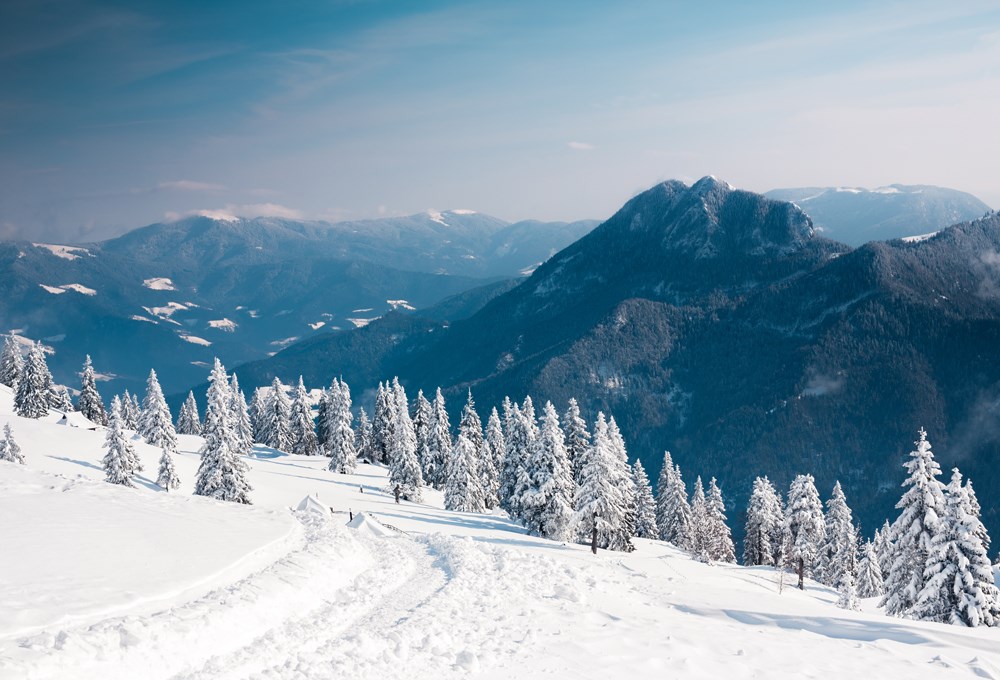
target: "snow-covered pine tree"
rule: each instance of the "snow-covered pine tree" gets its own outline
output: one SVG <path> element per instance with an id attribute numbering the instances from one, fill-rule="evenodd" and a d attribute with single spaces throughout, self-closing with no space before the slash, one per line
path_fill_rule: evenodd
<path id="1" fill-rule="evenodd" d="M 857 588 L 858 596 L 862 598 L 881 597 L 884 593 L 884 585 L 883 578 L 874 544 L 870 541 L 865 543 L 861 551 L 861 557 L 858 563 Z"/>
<path id="2" fill-rule="evenodd" d="M 108 420 L 104 405 L 96 386 L 96 379 L 90 356 L 86 355 L 81 374 L 81 389 L 77 404 L 77 410 L 85 417 L 98 425 L 108 425 Z"/>
<path id="3" fill-rule="evenodd" d="M 483 433 L 481 420 L 476 410 L 471 388 L 468 392 L 467 400 L 462 412 L 458 428 L 458 432 L 466 437 L 474 447 L 474 457 L 473 462 L 476 466 L 475 473 L 482 479 L 481 466 L 486 456 L 485 449 L 485 441 Z"/>
<path id="4" fill-rule="evenodd" d="M 249 455 L 253 448 L 254 434 L 248 406 L 238 381 L 236 373 L 231 376 L 230 385 L 230 404 L 233 420 L 234 439 L 233 448 L 238 455 Z"/>
<path id="5" fill-rule="evenodd" d="M 744 541 L 743 564 L 747 566 L 766 565 L 772 566 L 779 563 L 784 521 L 784 516 L 777 490 L 766 476 L 755 478 L 753 485 L 753 489 L 748 506 Z"/>
<path id="6" fill-rule="evenodd" d="M 679 548 L 691 550 L 692 528 L 692 517 L 686 489 L 679 468 L 674 465 L 670 452 L 666 451 L 658 480 L 657 497 L 657 521 L 660 539 L 671 543 Z"/>
<path id="7" fill-rule="evenodd" d="M 634 550 L 631 540 L 635 527 L 637 510 L 636 504 L 636 492 L 631 467 L 628 462 L 628 455 L 624 439 L 614 417 L 610 416 L 608 420 L 608 434 L 614 454 L 615 466 L 618 481 L 624 494 L 625 525 L 623 529 L 628 535 L 628 551 Z"/>
<path id="8" fill-rule="evenodd" d="M 938 478 L 941 472 L 925 432 L 921 427 L 915 447 L 904 466 L 909 474 L 902 487 L 909 487 L 896 506 L 902 512 L 891 527 L 892 561 L 885 576 L 885 595 L 880 603 L 889 615 L 905 616 L 910 613 L 927 581 L 926 571 L 927 559 L 934 537 L 940 529 L 941 519 L 945 512 L 944 486 Z"/>
<path id="9" fill-rule="evenodd" d="M 228 377 L 220 361 L 216 358 L 209 380 L 206 409 L 202 435 L 206 441 L 201 451 L 202 456 L 195 483 L 195 494 L 238 503 L 250 504 L 249 492 L 253 489 L 247 479 L 248 468 L 242 457 L 232 448 L 235 437 L 232 418 L 231 399 Z"/>
<path id="10" fill-rule="evenodd" d="M 400 491 L 400 498 L 418 502 L 422 499 L 423 480 L 416 454 L 416 440 L 404 390 L 395 378 L 389 395 L 394 403 L 395 421 L 392 426 L 393 437 L 389 465 L 389 491 L 393 492 L 398 487 Z"/>
<path id="11" fill-rule="evenodd" d="M 201 424 L 197 404 L 193 392 L 189 390 L 189 395 L 182 405 L 179 413 L 175 430 L 178 434 L 191 435 L 197 435 L 201 434 Z"/>
<path id="12" fill-rule="evenodd" d="M 517 483 L 527 457 L 527 442 L 519 405 L 505 397 L 503 404 L 504 415 L 503 420 L 504 448 L 505 455 L 500 471 L 499 506 L 510 514 L 511 518 L 517 518 L 519 510 L 516 497 Z"/>
<path id="13" fill-rule="evenodd" d="M 566 452 L 564 434 L 560 427 L 558 414 L 550 401 L 545 403 L 538 436 L 533 443 L 518 483 L 518 494 L 522 521 L 532 534 L 554 540 L 565 540 L 569 534 L 574 514 L 574 484 L 571 464 Z"/>
<path id="14" fill-rule="evenodd" d="M 701 561 L 706 562 L 710 561 L 710 547 L 708 519 L 708 511 L 703 482 L 699 474 L 696 479 L 693 490 L 690 503 L 691 511 L 690 534 L 688 551 Z"/>
<path id="15" fill-rule="evenodd" d="M 180 484 L 180 480 L 177 475 L 170 448 L 163 447 L 159 461 L 158 472 L 156 483 L 167 492 L 179 488 Z"/>
<path id="16" fill-rule="evenodd" d="M 372 440 L 372 426 L 370 421 L 364 408 L 359 408 L 358 419 L 358 424 L 355 430 L 355 451 L 359 460 L 366 461 L 370 463 L 374 462 Z"/>
<path id="17" fill-rule="evenodd" d="M 139 420 L 137 433 L 141 435 L 148 444 L 173 451 L 177 449 L 177 441 L 171 414 L 165 401 L 155 370 L 151 370 L 147 380 L 142 410 Z"/>
<path id="18" fill-rule="evenodd" d="M 713 476 L 710 481 L 708 494 L 706 500 L 706 516 L 708 551 L 710 561 L 729 563 L 735 563 L 735 549 L 731 535 L 731 531 L 726 522 L 725 507 L 721 491 L 717 484 L 716 480 Z"/>
<path id="19" fill-rule="evenodd" d="M 124 400 L 122 405 L 123 413 L 127 410 L 131 421 L 135 423 L 135 427 L 137 428 L 141 414 L 141 407 L 137 395 L 133 393 L 128 395 L 128 407 L 127 409 Z"/>
<path id="20" fill-rule="evenodd" d="M 853 611 L 857 611 L 859 608 L 857 600 L 857 592 L 854 581 L 854 574 L 850 571 L 845 571 L 842 575 L 838 589 L 840 594 L 837 604 L 840 608 Z"/>
<path id="21" fill-rule="evenodd" d="M 968 477 L 963 488 L 966 504 L 966 509 L 967 513 L 977 518 L 981 518 L 981 507 L 971 481 Z M 981 529 L 977 534 L 982 543 L 985 550 L 989 554 L 991 543 L 991 539 L 984 525 L 980 522 Z"/>
<path id="22" fill-rule="evenodd" d="M 11 428 L 10 423 L 4 424 L 4 438 L 0 443 L 0 460 L 4 460 L 15 463 L 25 464 L 25 460 L 20 447 L 14 439 Z"/>
<path id="23" fill-rule="evenodd" d="M 431 483 L 424 466 L 428 456 L 428 436 L 433 416 L 433 411 L 430 402 L 425 398 L 422 390 L 418 390 L 414 403 L 412 417 L 417 445 L 417 453 L 425 481 Z"/>
<path id="24" fill-rule="evenodd" d="M 357 466 L 358 453 L 355 445 L 356 435 L 352 428 L 352 403 L 349 387 L 346 382 L 334 380 L 330 388 L 331 397 L 328 406 L 328 417 L 326 426 L 329 433 L 328 454 L 331 458 L 329 465 L 329 470 L 346 474 L 353 473 Z"/>
<path id="25" fill-rule="evenodd" d="M 59 411 L 66 413 L 72 412 L 75 410 L 67 388 L 63 385 L 52 384 L 48 399 L 50 408 Z"/>
<path id="26" fill-rule="evenodd" d="M 330 420 L 328 413 L 330 405 L 330 393 L 328 389 L 323 389 L 317 404 L 315 421 L 316 427 L 315 431 L 316 433 L 319 451 L 323 455 L 329 455 L 327 444 L 329 440 L 329 434 L 326 429 L 327 424 Z"/>
<path id="27" fill-rule="evenodd" d="M 629 551 L 633 548 L 630 540 L 631 528 L 626 526 L 627 503 L 623 488 L 616 483 L 620 481 L 614 446 L 609 437 L 607 422 L 603 413 L 599 413 L 595 422 L 591 445 L 585 455 L 581 475 L 581 484 L 576 488 L 574 523 L 577 527 L 578 539 L 586 543 L 590 542 L 593 529 L 597 528 L 597 545 L 607 549 Z"/>
<path id="28" fill-rule="evenodd" d="M 491 510 L 499 506 L 500 478 L 500 472 L 502 468 L 505 455 L 504 438 L 500 419 L 496 408 L 494 406 L 488 420 L 484 439 L 485 443 L 485 451 L 482 477 L 486 509 Z"/>
<path id="29" fill-rule="evenodd" d="M 911 611 L 912 615 L 919 619 L 972 627 L 994 625 L 998 604 L 992 568 L 980 535 L 983 531 L 979 518 L 970 513 L 967 497 L 962 486 L 962 474 L 955 468 L 945 494 L 945 509 L 929 547 L 924 574 L 924 584 Z"/>
<path id="30" fill-rule="evenodd" d="M 818 580 L 834 588 L 840 588 L 840 580 L 845 572 L 855 573 L 857 556 L 856 530 L 853 523 L 852 512 L 848 505 L 839 481 L 836 481 L 831 497 L 827 502 L 827 510 L 825 518 L 825 542 L 820 552 L 820 560 L 817 576 Z"/>
<path id="31" fill-rule="evenodd" d="M 120 398 L 123 427 L 129 430 L 138 431 L 142 411 L 138 406 L 134 406 L 131 393 L 126 389 Z"/>
<path id="32" fill-rule="evenodd" d="M 290 452 L 292 443 L 290 424 L 290 417 L 291 405 L 283 385 L 276 376 L 272 382 L 271 388 L 266 398 L 262 417 L 263 443 L 279 451 Z"/>
<path id="33" fill-rule="evenodd" d="M 396 421 L 396 404 L 388 384 L 380 382 L 377 391 L 372 422 L 372 434 L 373 448 L 376 458 L 375 462 L 388 464 L 394 438 L 394 433 L 393 429 Z M 433 484 L 433 479 L 428 482 Z"/>
<path id="34" fill-rule="evenodd" d="M 427 434 L 425 458 L 420 461 L 425 481 L 430 485 L 436 488 L 442 488 L 446 483 L 446 466 L 451 457 L 451 445 L 450 423 L 441 389 L 437 388 L 433 404 L 431 418 Z"/>
<path id="35" fill-rule="evenodd" d="M 563 418 L 563 429 L 565 433 L 567 453 L 571 462 L 574 478 L 574 483 L 578 484 L 580 476 L 583 457 L 590 445 L 590 436 L 586 423 L 581 415 L 578 403 L 575 398 L 570 398 L 567 410 Z"/>
<path id="36" fill-rule="evenodd" d="M 12 335 L 7 335 L 4 344 L 2 352 L 0 352 L 0 383 L 15 390 L 23 368 L 23 362 L 19 345 Z"/>
<path id="37" fill-rule="evenodd" d="M 820 550 L 825 541 L 825 519 L 813 475 L 796 475 L 790 486 L 785 521 L 785 531 L 788 544 L 786 548 L 786 562 L 798 575 L 798 588 L 804 591 L 804 578 L 812 575 L 817 566 Z"/>
<path id="38" fill-rule="evenodd" d="M 311 405 L 309 401 L 309 396 L 304 384 L 301 374 L 294 393 L 289 413 L 289 453 L 310 456 L 319 454 L 319 446 L 315 430 Z M 353 432 L 350 432 L 350 445 L 353 450 Z"/>
<path id="39" fill-rule="evenodd" d="M 266 444 L 265 437 L 265 423 L 267 395 L 263 387 L 256 387 L 248 407 L 248 411 L 253 432 L 253 438 L 255 442 Z"/>
<path id="40" fill-rule="evenodd" d="M 32 346 L 25 363 L 21 378 L 18 382 L 14 399 L 14 409 L 16 414 L 22 417 L 33 418 L 41 418 L 48 414 L 49 408 L 48 398 L 52 383 L 52 378 L 46 363 L 41 343 L 36 342 Z"/>
<path id="41" fill-rule="evenodd" d="M 450 456 L 445 469 L 445 494 L 444 501 L 446 509 L 461 512 L 482 512 L 485 508 L 482 491 L 481 482 L 475 470 L 475 446 L 464 434 L 459 433 L 454 445 L 451 449 Z"/>
<path id="42" fill-rule="evenodd" d="M 136 471 L 136 465 L 138 458 L 124 429 L 121 408 L 121 401 L 117 395 L 113 400 L 103 448 L 108 450 L 102 460 L 103 468 L 106 474 L 106 481 L 110 483 L 133 487 L 132 478 Z"/>
<path id="43" fill-rule="evenodd" d="M 639 459 L 637 459 L 632 469 L 635 492 L 636 519 L 634 535 L 641 538 L 659 539 L 659 530 L 657 525 L 656 514 L 657 508 L 649 479 Z"/>
<path id="44" fill-rule="evenodd" d="M 891 527 L 887 519 L 885 520 L 882 527 L 875 532 L 874 541 L 874 545 L 880 569 L 884 579 L 891 568 L 894 556 L 894 546 L 891 539 L 892 533 Z"/>

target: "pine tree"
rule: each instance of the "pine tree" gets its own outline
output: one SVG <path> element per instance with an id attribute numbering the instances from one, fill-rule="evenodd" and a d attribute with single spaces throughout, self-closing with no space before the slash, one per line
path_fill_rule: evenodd
<path id="1" fill-rule="evenodd" d="M 253 434 L 253 441 L 259 443 L 266 444 L 265 436 L 267 409 L 267 392 L 261 387 L 256 387 L 248 408 Z"/>
<path id="2" fill-rule="evenodd" d="M 42 345 L 36 342 L 32 346 L 16 389 L 14 400 L 14 409 L 16 414 L 22 417 L 33 418 L 37 419 L 46 416 L 49 410 L 49 394 L 52 383 L 52 379 L 44 357 Z"/>
<path id="3" fill-rule="evenodd" d="M 433 416 L 433 409 L 430 402 L 425 398 L 422 390 L 418 390 L 413 410 L 412 417 L 417 445 L 417 454 L 425 481 L 431 483 L 425 464 L 429 457 L 428 438 Z"/>
<path id="4" fill-rule="evenodd" d="M 308 456 L 319 455 L 319 445 L 315 430 L 311 405 L 309 401 L 309 396 L 304 384 L 301 374 L 299 379 L 289 411 L 289 453 Z M 353 450 L 353 432 L 351 432 L 349 444 Z"/>
<path id="5" fill-rule="evenodd" d="M 780 563 L 784 521 L 784 516 L 777 490 L 766 476 L 755 478 L 748 507 L 744 541 L 743 564 L 747 566 L 764 565 L 773 566 Z"/>
<path id="6" fill-rule="evenodd" d="M 195 494 L 238 503 L 250 504 L 249 493 L 252 489 L 246 477 L 248 470 L 246 463 L 233 448 L 235 437 L 233 429 L 230 388 L 226 371 L 217 357 L 209 379 L 209 387 L 206 399 L 207 404 L 203 429 L 204 444 L 201 451 L 201 459 L 195 483 Z"/>
<path id="7" fill-rule="evenodd" d="M 394 439 L 394 427 L 397 419 L 396 408 L 396 402 L 388 384 L 379 383 L 372 423 L 372 431 L 373 449 L 376 455 L 376 462 L 385 464 L 389 462 Z"/>
<path id="8" fill-rule="evenodd" d="M 916 618 L 971 627 L 994 625 L 998 607 L 997 594 L 992 568 L 980 535 L 985 532 L 978 517 L 970 512 L 968 497 L 962 486 L 962 476 L 956 467 L 945 493 L 945 510 L 940 519 L 939 526 L 931 540 L 924 573 L 924 584 L 911 611 Z"/>
<path id="9" fill-rule="evenodd" d="M 499 505 L 513 518 L 517 519 L 519 510 L 516 495 L 517 483 L 527 457 L 527 437 L 518 405 L 505 397 L 503 404 L 504 415 L 503 426 L 505 456 L 500 471 Z"/>
<path id="10" fill-rule="evenodd" d="M 826 540 L 820 552 L 820 563 L 818 573 L 818 580 L 834 588 L 840 588 L 840 580 L 845 572 L 855 573 L 857 554 L 856 532 L 851 511 L 847 503 L 839 481 L 834 486 L 831 497 L 827 502 L 827 511 L 825 519 L 825 532 Z"/>
<path id="11" fill-rule="evenodd" d="M 840 594 L 837 605 L 843 609 L 857 611 L 859 608 L 857 600 L 857 592 L 855 586 L 853 573 L 850 571 L 845 571 L 842 575 L 838 589 Z"/>
<path id="12" fill-rule="evenodd" d="M 138 458 L 127 435 L 124 430 L 122 419 L 120 399 L 116 396 L 113 400 L 104 447 L 108 450 L 102 460 L 103 468 L 106 474 L 106 482 L 133 487 L 132 478 L 136 471 L 136 465 Z"/>
<path id="13" fill-rule="evenodd" d="M 565 447 L 565 438 L 559 424 L 559 416 L 551 402 L 547 402 L 544 407 L 539 433 L 532 446 L 518 485 L 522 520 L 532 534 L 555 540 L 563 540 L 568 537 L 574 513 L 573 496 L 575 486 L 572 477 L 572 469 Z"/>
<path id="14" fill-rule="evenodd" d="M 444 504 L 446 509 L 461 512 L 482 512 L 485 508 L 480 480 L 475 470 L 475 446 L 465 435 L 460 433 L 457 438 L 455 443 L 451 450 L 445 474 L 446 479 Z"/>
<path id="15" fill-rule="evenodd" d="M 504 438 L 500 419 L 496 408 L 494 407 L 491 412 L 487 425 L 485 435 L 485 451 L 482 477 L 484 493 L 484 499 L 487 509 L 491 510 L 499 506 L 500 482 L 500 472 L 502 468 L 505 456 Z"/>
<path id="16" fill-rule="evenodd" d="M 132 394 L 126 389 L 120 398 L 122 413 L 122 421 L 124 429 L 138 431 L 141 414 L 141 409 L 137 406 L 133 407 Z"/>
<path id="17" fill-rule="evenodd" d="M 926 432 L 921 428 L 917 441 L 908 461 L 904 465 L 910 475 L 903 483 L 903 487 L 909 487 L 896 506 L 902 512 L 891 527 L 892 561 L 885 576 L 886 593 L 880 605 L 885 607 L 887 615 L 908 616 L 927 581 L 926 571 L 928 555 L 935 536 L 940 530 L 941 518 L 945 511 L 944 487 L 938 478 L 940 474 L 940 468 L 934 457 Z"/>
<path id="18" fill-rule="evenodd" d="M 633 478 L 636 496 L 635 497 L 636 513 L 635 536 L 642 538 L 659 539 L 659 531 L 656 518 L 657 507 L 654 498 L 650 482 L 641 461 L 637 459 L 633 467 Z"/>
<path id="19" fill-rule="evenodd" d="M 81 391 L 77 403 L 77 410 L 85 417 L 98 425 L 108 425 L 108 420 L 104 405 L 96 386 L 96 379 L 90 356 L 86 355 L 81 376 Z"/>
<path id="20" fill-rule="evenodd" d="M 5 339 L 3 350 L 0 354 L 0 383 L 16 390 L 23 368 L 23 362 L 20 349 L 13 335 L 7 335 Z"/>
<path id="21" fill-rule="evenodd" d="M 331 458 L 329 465 L 331 471 L 349 474 L 355 471 L 357 464 L 358 453 L 355 447 L 355 434 L 352 428 L 353 417 L 351 395 L 347 383 L 335 379 L 329 390 L 330 396 L 328 407 L 326 428 L 328 432 L 329 439 L 327 443 L 328 453 Z"/>
<path id="22" fill-rule="evenodd" d="M 663 464 L 658 481 L 657 498 L 657 523 L 660 533 L 660 539 L 671 543 L 678 548 L 692 550 L 692 516 L 686 489 L 679 468 L 674 465 L 669 451 L 664 454 Z"/>
<path id="23" fill-rule="evenodd" d="M 614 417 L 610 416 L 608 420 L 608 435 L 614 455 L 614 466 L 617 483 L 623 492 L 625 513 L 623 531 L 627 533 L 627 545 L 626 550 L 630 551 L 634 549 L 631 539 L 635 528 L 637 511 L 636 502 L 636 494 L 631 467 L 628 462 L 628 455 L 624 439 Z"/>
<path id="24" fill-rule="evenodd" d="M 710 481 L 708 495 L 706 501 L 706 531 L 708 555 L 711 561 L 727 563 L 735 563 L 735 550 L 730 530 L 726 522 L 725 507 L 721 491 L 714 477 Z"/>
<path id="25" fill-rule="evenodd" d="M 422 499 L 423 480 L 416 454 L 416 440 L 411 419 L 409 415 L 405 392 L 400 384 L 394 379 L 390 394 L 396 417 L 391 429 L 393 436 L 389 465 L 389 490 L 393 491 L 398 487 L 400 491 L 400 497 L 407 500 L 418 502 Z"/>
<path id="26" fill-rule="evenodd" d="M 696 479 L 693 490 L 690 503 L 691 511 L 690 536 L 688 550 L 700 561 L 706 562 L 710 561 L 710 543 L 708 533 L 709 529 L 708 522 L 708 511 L 703 482 L 699 474 Z"/>
<path id="27" fill-rule="evenodd" d="M 177 449 L 177 441 L 171 415 L 164 398 L 155 370 L 151 370 L 147 380 L 146 391 L 137 431 L 148 444 L 173 451 Z"/>
<path id="28" fill-rule="evenodd" d="M 597 529 L 597 545 L 607 549 L 628 551 L 632 549 L 630 540 L 631 528 L 626 526 L 627 502 L 622 487 L 618 486 L 619 478 L 615 451 L 608 435 L 608 426 L 603 413 L 599 413 L 595 422 L 591 445 L 584 457 L 581 475 L 581 484 L 576 488 L 574 521 L 578 529 L 578 539 L 590 543 L 592 530 Z"/>
<path id="29" fill-rule="evenodd" d="M 191 435 L 201 435 L 201 424 L 197 404 L 193 392 L 189 391 L 189 394 L 182 406 L 179 413 L 175 430 L 178 434 Z"/>
<path id="30" fill-rule="evenodd" d="M 583 458 L 590 445 L 590 436 L 586 423 L 580 414 L 579 405 L 575 398 L 570 398 L 567 410 L 563 419 L 563 426 L 566 438 L 566 445 L 567 453 L 570 459 L 573 471 L 574 483 L 579 484 Z"/>
<path id="31" fill-rule="evenodd" d="M 316 427 L 316 433 L 319 451 L 323 455 L 329 455 L 327 443 L 330 438 L 330 434 L 327 430 L 327 424 L 331 419 L 329 414 L 331 397 L 329 389 L 323 389 L 322 393 L 317 404 L 315 421 Z"/>
<path id="32" fill-rule="evenodd" d="M 809 474 L 796 476 L 789 489 L 785 525 L 787 539 L 786 558 L 788 565 L 796 571 L 799 577 L 798 588 L 804 590 L 804 578 L 812 575 L 817 566 L 820 550 L 825 540 L 825 522 L 822 507 L 813 477 Z"/>
<path id="33" fill-rule="evenodd" d="M 4 438 L 0 443 L 0 460 L 21 464 L 25 464 L 25 459 L 18 444 L 16 442 L 13 436 L 10 424 L 6 423 L 4 426 Z"/>
<path id="34" fill-rule="evenodd" d="M 884 594 L 884 585 L 883 578 L 874 544 L 866 541 L 861 552 L 861 558 L 858 563 L 857 592 L 861 598 L 880 597 Z"/>
<path id="35" fill-rule="evenodd" d="M 276 376 L 272 383 L 271 388 L 264 402 L 262 417 L 263 443 L 272 448 L 286 453 L 290 451 L 292 443 L 290 424 L 290 417 L 291 405 L 284 387 Z"/>
<path id="36" fill-rule="evenodd" d="M 471 388 L 468 392 L 467 400 L 462 412 L 458 428 L 458 432 L 466 437 L 472 443 L 474 450 L 474 462 L 476 466 L 475 472 L 481 479 L 482 473 L 480 468 L 485 456 L 485 442 L 481 420 L 476 410 Z"/>
<path id="37" fill-rule="evenodd" d="M 177 475 L 170 449 L 163 447 L 159 463 L 157 480 L 156 484 L 167 492 L 179 488 L 180 481 Z"/>
<path id="38" fill-rule="evenodd" d="M 231 376 L 230 385 L 230 407 L 233 419 L 234 441 L 233 447 L 237 455 L 249 455 L 253 449 L 254 435 L 249 409 L 235 373 Z"/>
<path id="39" fill-rule="evenodd" d="M 63 385 L 59 385 L 53 384 L 50 390 L 48 400 L 50 408 L 65 413 L 69 413 L 75 410 L 67 388 Z"/>
<path id="40" fill-rule="evenodd" d="M 136 429 L 138 426 L 139 419 L 141 415 L 141 409 L 138 398 L 135 394 L 128 394 L 128 406 L 127 410 L 132 423 L 133 421 Z M 126 405 L 123 399 L 123 414 L 126 409 Z"/>
<path id="41" fill-rule="evenodd" d="M 892 543 L 892 531 L 888 520 L 885 520 L 882 527 L 875 532 L 874 543 L 875 548 L 880 570 L 884 579 L 891 567 L 894 556 L 894 547 Z"/>
<path id="42" fill-rule="evenodd" d="M 446 482 L 446 472 L 445 467 L 451 456 L 451 443 L 450 424 L 442 392 L 438 387 L 435 394 L 426 442 L 425 458 L 420 461 L 424 477 L 428 484 L 436 488 L 442 488 Z"/>
<path id="43" fill-rule="evenodd" d="M 358 416 L 358 424 L 355 430 L 355 449 L 358 459 L 372 463 L 374 462 L 372 435 L 372 425 L 364 408 L 360 408 Z"/>

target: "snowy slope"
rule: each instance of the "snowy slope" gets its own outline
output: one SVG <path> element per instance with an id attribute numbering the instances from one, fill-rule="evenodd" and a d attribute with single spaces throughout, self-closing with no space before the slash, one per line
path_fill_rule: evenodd
<path id="1" fill-rule="evenodd" d="M 101 433 L 11 417 L 9 393 L 0 390 L 0 425 L 10 421 L 28 462 L 26 468 L 0 462 L 1 545 L 0 566 L 0 678 L 430 678 L 453 677 L 657 678 L 884 677 L 1000 677 L 1000 630 L 971 630 L 839 610 L 833 592 L 815 585 L 803 593 L 779 584 L 774 570 L 700 564 L 662 543 L 639 540 L 635 554 L 591 553 L 584 547 L 534 539 L 502 517 L 452 513 L 440 509 L 441 495 L 428 492 L 425 504 L 393 503 L 382 468 L 361 464 L 357 475 L 335 475 L 325 470 L 326 459 L 284 456 L 259 447 L 250 461 L 255 507 L 239 507 L 190 496 L 200 439 L 183 436 L 176 466 L 185 486 L 169 495 L 150 488 L 118 489 L 100 482 Z M 309 493 L 335 512 L 290 511 Z M 149 480 L 159 451 L 137 443 Z M 366 513 L 348 526 L 347 511 Z"/>

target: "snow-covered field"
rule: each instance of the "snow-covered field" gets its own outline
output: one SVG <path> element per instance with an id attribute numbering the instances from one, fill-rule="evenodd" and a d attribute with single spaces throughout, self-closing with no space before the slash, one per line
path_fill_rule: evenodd
<path id="1" fill-rule="evenodd" d="M 153 485 L 159 450 L 135 443 L 145 465 L 134 490 L 105 484 L 100 466 L 104 433 L 12 416 L 10 393 L 0 386 L 0 426 L 10 421 L 28 465 L 0 464 L 0 678 L 439 678 L 473 674 L 488 678 L 790 678 L 813 677 L 927 678 L 1000 677 L 1000 632 L 886 618 L 867 601 L 863 614 L 837 609 L 833 591 L 814 585 L 800 593 L 770 569 L 699 564 L 663 543 L 638 540 L 635 554 L 591 553 L 586 547 L 533 539 L 503 517 L 444 512 L 437 492 L 427 492 L 424 504 L 393 503 L 382 467 L 361 465 L 353 476 L 326 472 L 326 458 L 283 456 L 260 446 L 250 460 L 253 508 L 191 496 L 200 438 L 182 436 L 176 461 L 183 488 L 168 495 Z M 314 494 L 313 510 L 292 511 L 307 494 Z"/>

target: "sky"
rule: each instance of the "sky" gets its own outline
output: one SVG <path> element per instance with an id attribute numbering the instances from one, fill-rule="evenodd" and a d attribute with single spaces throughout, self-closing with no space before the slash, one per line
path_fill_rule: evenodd
<path id="1" fill-rule="evenodd" d="M 335 221 L 459 208 L 474 209 L 509 220 L 605 219 L 637 192 L 670 178 L 692 181 L 709 173 L 757 192 L 780 187 L 933 184 L 969 191 L 996 208 L 1000 203 L 996 158 L 1000 155 L 1000 4 L 990 2 L 683 2 L 527 1 L 483 2 L 343 0 L 217 1 L 3 0 L 0 4 L 0 237 L 87 242 L 189 214 L 271 215 Z"/>

